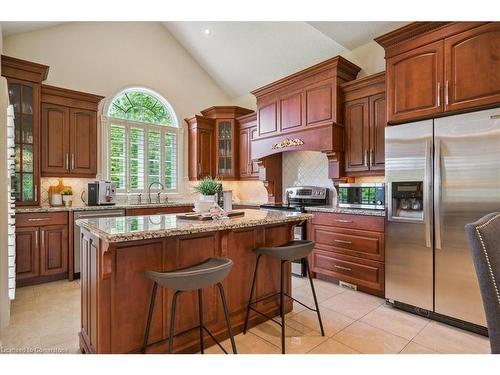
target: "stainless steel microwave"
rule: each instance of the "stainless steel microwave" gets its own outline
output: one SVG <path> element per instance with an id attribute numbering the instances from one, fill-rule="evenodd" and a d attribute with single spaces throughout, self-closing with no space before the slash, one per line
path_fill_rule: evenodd
<path id="1" fill-rule="evenodd" d="M 353 184 L 346 183 L 342 184 L 339 184 L 338 193 L 338 207 L 352 208 L 373 209 L 381 210 L 385 209 L 385 188 L 384 183 L 363 183 Z"/>

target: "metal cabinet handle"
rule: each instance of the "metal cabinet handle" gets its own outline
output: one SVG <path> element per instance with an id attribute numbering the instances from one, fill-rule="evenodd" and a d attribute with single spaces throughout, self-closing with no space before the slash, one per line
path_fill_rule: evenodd
<path id="1" fill-rule="evenodd" d="M 440 82 L 438 82 L 437 85 L 437 96 L 436 100 L 437 104 L 437 107 L 440 107 Z"/>
<path id="2" fill-rule="evenodd" d="M 71 169 L 74 170 L 75 168 L 75 158 L 73 153 L 71 156 Z"/>
<path id="3" fill-rule="evenodd" d="M 448 105 L 449 103 L 449 83 L 447 79 L 445 82 L 445 88 L 444 92 L 445 98 L 445 105 Z"/>
<path id="4" fill-rule="evenodd" d="M 334 266 L 335 268 L 347 271 L 352 272 L 352 269 L 351 268 L 335 265 Z"/>
<path id="5" fill-rule="evenodd" d="M 35 238 L 35 249 L 38 249 L 38 242 L 39 242 L 38 238 L 39 234 L 39 231 L 36 231 Z"/>
<path id="6" fill-rule="evenodd" d="M 353 221 L 351 220 L 339 219 L 335 219 L 336 222 L 347 223 L 353 223 Z"/>
<path id="7" fill-rule="evenodd" d="M 38 189 L 36 183 L 34 186 L 34 197 L 33 195 L 34 199 L 32 200 L 37 201 L 38 196 L 37 192 L 38 194 Z"/>
<path id="8" fill-rule="evenodd" d="M 49 218 L 29 218 L 28 221 L 31 222 L 35 222 L 49 220 Z"/>
<path id="9" fill-rule="evenodd" d="M 69 170 L 69 155 L 70 154 L 66 153 L 65 160 L 65 169 L 68 170 Z"/>
<path id="10" fill-rule="evenodd" d="M 490 116 L 490 119 L 494 120 L 495 119 L 499 119 L 500 118 L 500 114 L 496 115 L 494 115 Z"/>
<path id="11" fill-rule="evenodd" d="M 371 166 L 375 166 L 375 160 L 374 151 L 372 148 L 370 151 L 370 164 Z"/>
<path id="12" fill-rule="evenodd" d="M 368 167 L 367 161 L 368 157 L 368 151 L 369 150 L 365 149 L 364 157 L 363 159 L 363 163 L 365 167 Z"/>
<path id="13" fill-rule="evenodd" d="M 334 242 L 345 244 L 352 244 L 352 241 L 342 240 L 338 239 L 334 239 Z"/>

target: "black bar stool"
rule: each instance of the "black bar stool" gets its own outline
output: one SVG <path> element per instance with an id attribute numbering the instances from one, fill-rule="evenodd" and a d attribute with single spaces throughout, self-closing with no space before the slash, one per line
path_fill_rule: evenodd
<path id="1" fill-rule="evenodd" d="M 280 325 L 282 329 L 281 334 L 282 350 L 282 354 L 285 354 L 285 327 L 284 298 L 285 296 L 291 299 L 312 311 L 317 313 L 319 323 L 322 337 L 324 335 L 324 331 L 318 303 L 307 257 L 314 248 L 314 242 L 306 240 L 295 240 L 278 247 L 265 247 L 253 249 L 257 257 L 249 299 L 246 313 L 243 333 L 246 334 L 248 323 L 250 310 L 260 314 Z M 284 292 L 285 286 L 285 268 L 286 262 L 294 261 L 299 259 L 304 260 L 306 266 L 315 305 L 315 309 L 308 306 Z M 281 283 L 280 291 L 269 296 L 252 301 L 256 280 L 259 262 L 262 255 L 274 257 L 281 260 Z M 278 295 L 280 296 L 280 310 L 281 322 L 253 308 L 252 305 Z"/>
<path id="2" fill-rule="evenodd" d="M 181 269 L 165 272 L 146 271 L 145 276 L 154 281 L 148 317 L 146 327 L 142 352 L 145 353 L 147 346 L 154 344 L 148 344 L 149 333 L 158 285 L 175 290 L 173 297 L 171 309 L 170 324 L 170 331 L 168 341 L 168 353 L 172 353 L 173 349 L 173 338 L 188 331 L 180 332 L 174 335 L 174 329 L 176 313 L 176 303 L 178 295 L 182 292 L 196 290 L 198 291 L 199 325 L 200 343 L 200 350 L 202 354 L 204 353 L 203 332 L 206 331 L 219 347 L 227 354 L 227 352 L 204 324 L 203 319 L 203 312 L 202 289 L 214 285 L 218 287 L 223 307 L 227 327 L 232 347 L 233 353 L 237 355 L 237 350 L 231 328 L 230 319 L 223 287 L 221 283 L 229 273 L 233 265 L 232 259 L 224 258 L 209 258 L 208 260 L 196 265 Z"/>

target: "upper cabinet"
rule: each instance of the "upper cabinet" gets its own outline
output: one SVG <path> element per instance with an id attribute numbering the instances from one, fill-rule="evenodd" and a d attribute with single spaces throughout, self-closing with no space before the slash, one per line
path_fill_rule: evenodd
<path id="1" fill-rule="evenodd" d="M 188 127 L 188 176 L 191 181 L 203 179 L 204 177 L 215 176 L 215 121 L 212 119 L 197 115 L 185 120 Z"/>
<path id="2" fill-rule="evenodd" d="M 259 170 L 257 162 L 253 161 L 251 157 L 252 141 L 257 135 L 257 126 L 256 113 L 252 112 L 251 114 L 242 116 L 237 118 L 239 126 L 239 173 L 240 179 L 244 179 L 249 180 L 254 179 L 258 179 L 259 175 Z"/>
<path id="3" fill-rule="evenodd" d="M 94 178 L 97 173 L 97 111 L 99 102 L 104 97 L 46 85 L 42 85 L 41 154 L 41 174 L 45 177 L 81 177 Z"/>
<path id="4" fill-rule="evenodd" d="M 14 135 L 15 149 L 15 173 L 12 179 L 12 190 L 16 200 L 16 205 L 38 205 L 40 201 L 40 164 L 39 159 L 40 141 L 40 100 L 41 82 L 47 78 L 49 66 L 38 64 L 6 56 L 2 56 L 1 62 L 2 74 L 7 80 L 8 86 L 9 102 L 14 108 L 14 117 L 15 131 Z"/>
<path id="5" fill-rule="evenodd" d="M 341 85 L 343 100 L 345 135 L 344 139 L 345 159 L 345 176 L 384 174 L 384 135 L 386 123 L 385 74 L 383 72 L 368 77 L 348 82 Z"/>
<path id="6" fill-rule="evenodd" d="M 460 110 L 475 109 L 500 103 L 500 22 L 483 23 L 473 22 L 416 22 L 375 39 L 385 48 L 387 73 L 387 106 L 389 123 L 397 123 L 438 116 Z"/>

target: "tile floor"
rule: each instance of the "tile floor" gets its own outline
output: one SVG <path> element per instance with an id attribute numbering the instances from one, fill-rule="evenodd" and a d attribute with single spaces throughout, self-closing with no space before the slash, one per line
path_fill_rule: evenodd
<path id="1" fill-rule="evenodd" d="M 377 354 L 388 353 L 392 354 L 475 353 L 490 353 L 489 343 L 487 338 L 385 306 L 385 300 L 364 293 L 351 291 L 320 280 L 315 280 L 325 331 L 324 338 L 320 334 L 316 314 L 297 304 L 294 305 L 294 310 L 286 316 L 287 332 L 287 353 L 302 354 L 353 354 L 364 353 Z M 19 351 L 28 347 L 42 353 L 79 353 L 77 333 L 79 329 L 80 317 L 80 282 L 59 281 L 37 286 L 17 289 L 17 298 L 12 304 L 11 325 L 0 331 L 0 352 Z M 280 354 L 280 327 L 273 323 L 266 322 L 250 330 L 246 335 L 240 334 L 235 337 L 239 353 L 266 354 Z M 307 303 L 313 304 L 307 280 L 293 277 L 293 295 Z M 216 345 L 206 349 L 207 353 L 223 353 Z M 230 352 L 230 341 L 227 340 L 221 344 Z"/>

